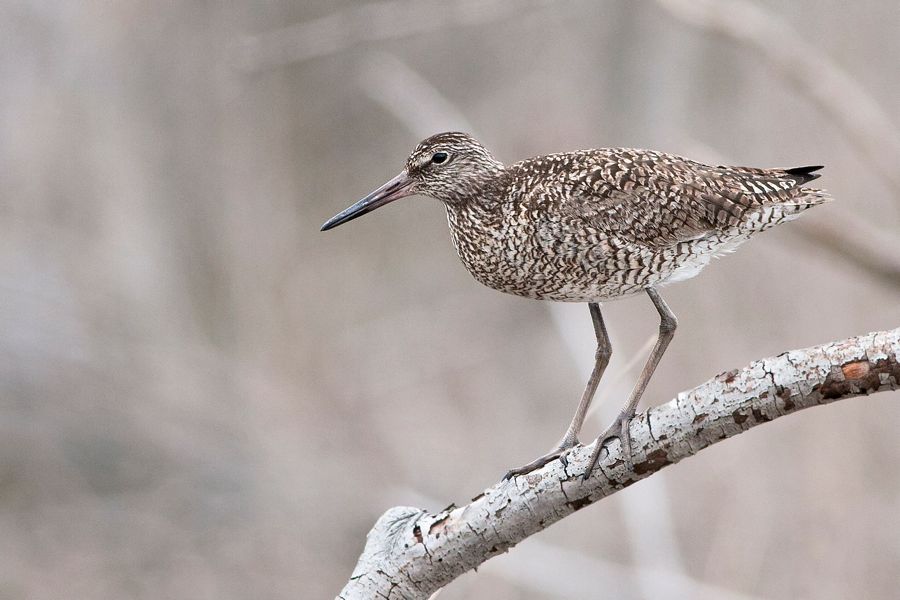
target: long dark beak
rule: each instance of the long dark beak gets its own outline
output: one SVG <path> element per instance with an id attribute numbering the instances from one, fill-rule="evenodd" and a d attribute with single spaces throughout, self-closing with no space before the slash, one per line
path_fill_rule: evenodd
<path id="1" fill-rule="evenodd" d="M 410 187 L 413 182 L 405 170 L 348 208 L 334 216 L 323 224 L 320 231 L 326 231 L 363 215 L 397 199 L 411 195 Z"/>

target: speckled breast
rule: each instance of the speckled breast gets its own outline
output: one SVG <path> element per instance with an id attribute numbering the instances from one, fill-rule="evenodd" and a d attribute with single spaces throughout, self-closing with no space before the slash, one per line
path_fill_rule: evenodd
<path id="1" fill-rule="evenodd" d="M 583 302 L 608 300 L 638 293 L 648 286 L 656 284 L 671 273 L 650 250 L 637 248 L 628 248 L 598 231 L 581 226 L 573 227 L 559 217 L 545 213 L 528 214 L 521 205 L 506 204 L 495 211 L 448 209 L 448 220 L 454 245 L 462 262 L 475 279 L 488 287 L 507 293 L 536 299 Z M 654 273 L 653 264 L 662 270 Z"/>

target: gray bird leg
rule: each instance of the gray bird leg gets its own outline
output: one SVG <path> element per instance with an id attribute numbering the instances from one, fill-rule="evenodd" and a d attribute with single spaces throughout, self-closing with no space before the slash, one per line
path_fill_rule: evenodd
<path id="1" fill-rule="evenodd" d="M 632 457 L 630 433 L 630 422 L 635 413 L 637 406 L 662 356 L 674 336 L 677 325 L 677 319 L 665 302 L 654 288 L 647 288 L 646 292 L 650 297 L 660 316 L 659 334 L 654 347 L 632 391 L 627 403 L 609 428 L 597 438 L 596 445 L 583 478 L 587 480 L 596 465 L 602 448 L 607 441 L 614 438 L 618 438 L 622 446 L 622 452 L 626 465 L 630 469 L 632 465 Z"/>
<path id="2" fill-rule="evenodd" d="M 541 467 L 557 458 L 563 457 L 566 452 L 578 444 L 578 435 L 583 425 L 588 410 L 598 385 L 609 362 L 612 350 L 605 324 L 598 303 L 588 303 L 594 328 L 597 345 L 594 368 L 571 422 L 562 438 L 554 450 L 521 467 L 509 470 L 503 478 L 508 479 L 516 475 L 524 474 Z"/>

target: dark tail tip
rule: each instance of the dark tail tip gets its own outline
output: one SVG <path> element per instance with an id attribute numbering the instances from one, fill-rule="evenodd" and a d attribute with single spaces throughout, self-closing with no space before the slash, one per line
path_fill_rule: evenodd
<path id="1" fill-rule="evenodd" d="M 800 181 L 800 185 L 816 179 L 822 175 L 813 172 L 823 169 L 824 168 L 821 164 L 817 166 L 808 166 L 785 169 L 785 173 L 797 177 Z"/>

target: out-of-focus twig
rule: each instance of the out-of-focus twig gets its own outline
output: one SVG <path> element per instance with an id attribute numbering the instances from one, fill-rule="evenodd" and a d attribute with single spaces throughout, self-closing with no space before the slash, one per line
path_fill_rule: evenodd
<path id="1" fill-rule="evenodd" d="M 886 232 L 846 210 L 841 210 L 837 219 L 827 221 L 819 220 L 814 223 L 803 223 L 797 228 L 800 234 L 808 241 L 882 281 L 900 288 L 900 234 Z"/>
<path id="2" fill-rule="evenodd" d="M 475 134 L 474 127 L 462 113 L 426 79 L 400 59 L 389 53 L 379 52 L 371 54 L 360 66 L 358 81 L 363 93 L 402 123 L 413 135 L 422 138 L 443 130 L 460 130 Z"/>
<path id="3" fill-rule="evenodd" d="M 237 45 L 233 59 L 238 68 L 248 71 L 256 71 L 337 53 L 362 43 L 405 37 L 454 27 L 473 26 L 496 21 L 547 5 L 553 0 L 459 0 L 452 2 L 437 0 L 386 0 L 340 10 L 323 17 L 253 36 L 248 36 Z"/>
<path id="4" fill-rule="evenodd" d="M 531 535 L 565 517 L 718 442 L 778 418 L 814 406 L 900 387 L 900 328 L 788 352 L 754 362 L 744 368 L 724 373 L 668 402 L 638 415 L 630 424 L 634 459 L 631 468 L 623 462 L 621 445 L 614 442 L 589 479 L 581 480 L 594 446 L 578 447 L 569 454 L 567 462 L 555 461 L 527 475 L 499 483 L 480 494 L 469 505 L 433 513 L 418 508 L 394 507 L 383 514 L 370 532 L 364 550 L 353 573 L 339 597 L 343 600 L 378 597 L 425 598 L 463 573 L 504 552 Z"/>
<path id="5" fill-rule="evenodd" d="M 876 172 L 900 195 L 900 131 L 889 116 L 859 82 L 818 48 L 804 40 L 802 35 L 776 14 L 748 0 L 657 0 L 658 4 L 679 20 L 721 35 L 746 45 L 760 54 L 775 71 L 793 85 L 801 94 L 823 110 L 862 154 Z"/>

